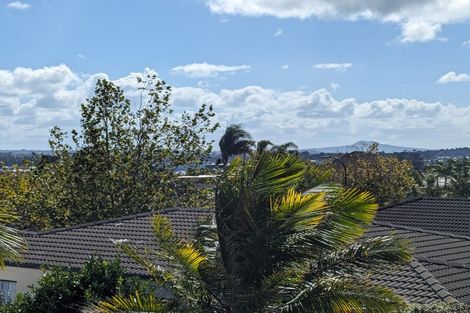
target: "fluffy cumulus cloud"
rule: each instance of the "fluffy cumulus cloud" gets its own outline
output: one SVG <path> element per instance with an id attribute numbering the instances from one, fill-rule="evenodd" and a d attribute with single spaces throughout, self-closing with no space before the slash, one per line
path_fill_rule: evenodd
<path id="1" fill-rule="evenodd" d="M 313 17 L 352 20 L 364 19 L 395 23 L 402 27 L 402 33 L 399 37 L 400 42 L 423 42 L 441 38 L 438 35 L 443 25 L 453 23 L 465 22 L 470 20 L 470 0 L 356 0 L 352 1 L 338 0 L 289 0 L 285 1 L 273 0 L 206 0 L 206 4 L 212 12 L 220 14 L 239 14 L 249 16 L 258 16 L 269 15 L 281 18 L 298 18 L 303 19 Z"/>
<path id="2" fill-rule="evenodd" d="M 371 139 L 389 143 L 416 146 L 432 147 L 447 146 L 461 146 L 470 142 L 470 106 L 464 107 L 441 103 L 428 103 L 413 99 L 382 99 L 364 102 L 353 98 L 337 99 L 326 88 L 312 91 L 298 90 L 281 91 L 257 86 L 247 86 L 243 88 L 214 91 L 204 87 L 175 87 L 172 99 L 176 111 L 193 111 L 201 103 L 212 104 L 217 114 L 216 118 L 223 126 L 233 123 L 241 123 L 258 139 L 270 139 L 277 143 L 293 141 L 304 147 L 310 147 L 349 143 L 362 139 Z M 3 149 L 14 148 L 47 148 L 48 131 L 55 124 L 65 128 L 76 127 L 79 121 L 79 104 L 92 95 L 96 79 L 107 78 L 107 74 L 79 75 L 64 65 L 36 69 L 18 68 L 11 70 L 0 70 L 0 145 Z M 158 75 L 154 70 L 147 69 L 142 73 L 132 73 L 113 81 L 119 85 L 131 96 L 137 96 L 139 85 L 136 76 Z M 213 136 L 213 140 L 220 136 L 220 132 Z"/>
<path id="3" fill-rule="evenodd" d="M 314 68 L 318 69 L 327 70 L 333 70 L 343 72 L 347 71 L 349 68 L 353 66 L 353 64 L 351 63 L 320 63 L 322 64 L 318 64 L 314 65 Z"/>
<path id="4" fill-rule="evenodd" d="M 258 139 L 270 139 L 277 143 L 293 141 L 304 147 L 315 147 L 349 143 L 364 139 L 370 139 L 388 143 L 426 147 L 463 146 L 470 138 L 470 107 L 459 107 L 451 104 L 429 103 L 413 99 L 398 99 L 394 98 L 363 102 L 353 98 L 337 99 L 325 89 L 308 92 L 299 90 L 279 91 L 258 86 L 249 86 L 239 89 L 223 89 L 217 92 L 199 88 L 176 88 L 173 98 L 175 106 L 191 107 L 195 104 L 208 103 L 213 104 L 217 113 L 217 117 L 223 126 L 233 123 L 241 123 Z"/>
<path id="5" fill-rule="evenodd" d="M 441 25 L 436 23 L 429 22 L 425 20 L 417 19 L 412 19 L 403 24 L 403 29 L 401 37 L 399 38 L 402 43 L 423 42 L 430 41 L 438 38 L 437 34 L 441 31 Z M 442 40 L 443 38 L 439 38 Z"/>
<path id="6" fill-rule="evenodd" d="M 19 67 L 12 70 L 0 70 L 0 149 L 13 148 L 46 148 L 49 130 L 56 125 L 67 128 L 76 127 L 79 121 L 79 106 L 88 97 L 92 95 L 96 81 L 101 78 L 108 78 L 107 74 L 97 73 L 90 75 L 82 75 L 74 73 L 67 65 L 60 65 L 35 69 Z M 115 81 L 132 95 L 132 92 L 138 94 L 138 85 L 135 77 L 150 74 L 156 74 L 153 70 L 147 69 L 142 73 L 132 73 Z"/>
<path id="7" fill-rule="evenodd" d="M 437 80 L 437 83 L 442 84 L 446 84 L 456 82 L 470 82 L 470 75 L 466 73 L 461 73 L 459 74 L 453 71 L 451 71 L 442 76 Z"/>
<path id="8" fill-rule="evenodd" d="M 206 62 L 201 63 L 195 63 L 179 66 L 174 67 L 171 71 L 176 74 L 181 74 L 190 77 L 215 77 L 220 75 L 231 74 L 238 72 L 249 72 L 252 68 L 248 65 L 234 65 L 236 66 L 222 65 L 210 64 Z"/>
<path id="9" fill-rule="evenodd" d="M 30 8 L 32 6 L 28 3 L 26 3 L 19 1 L 13 1 L 15 2 L 11 2 L 6 5 L 9 8 L 19 10 L 25 10 Z"/>

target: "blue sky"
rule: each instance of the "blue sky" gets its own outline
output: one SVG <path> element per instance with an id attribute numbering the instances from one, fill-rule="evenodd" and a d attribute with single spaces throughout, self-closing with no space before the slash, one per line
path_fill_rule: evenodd
<path id="1" fill-rule="evenodd" d="M 265 0 L 228 0 L 116 1 L 60 0 L 0 1 L 0 149 L 33 148 L 47 148 L 48 129 L 57 124 L 66 128 L 75 127 L 79 121 L 78 104 L 92 92 L 93 83 L 99 76 L 122 81 L 149 68 L 175 87 L 174 106 L 190 110 L 203 102 L 214 103 L 221 124 L 242 123 L 258 139 L 268 138 L 276 142 L 293 141 L 304 147 L 328 146 L 351 143 L 358 140 L 377 140 L 385 143 L 435 148 L 442 147 L 468 146 L 470 137 L 470 100 L 468 91 L 470 84 L 470 0 L 413 0 L 389 2 L 384 0 L 293 0 L 287 1 Z"/>

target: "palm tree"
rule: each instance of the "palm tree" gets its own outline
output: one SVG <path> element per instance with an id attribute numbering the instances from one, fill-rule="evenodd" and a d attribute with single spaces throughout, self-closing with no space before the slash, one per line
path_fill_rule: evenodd
<path id="1" fill-rule="evenodd" d="M 467 198 L 470 197 L 470 160 L 467 158 L 463 158 L 452 162 L 452 168 L 450 178 L 450 183 L 449 190 L 451 195 L 455 197 L 463 197 Z"/>
<path id="2" fill-rule="evenodd" d="M 297 154 L 299 149 L 297 145 L 295 143 L 291 142 L 288 142 L 283 144 L 274 146 L 272 150 L 276 153 L 287 154 Z"/>
<path id="3" fill-rule="evenodd" d="M 12 222 L 16 221 L 16 217 L 5 209 L 6 208 L 2 206 L 0 201 L 0 269 L 4 269 L 6 265 L 6 261 L 18 262 L 22 260 L 21 252 L 25 249 L 25 243 L 23 239 L 19 236 L 16 230 L 6 225 L 13 223 Z"/>
<path id="4" fill-rule="evenodd" d="M 224 135 L 220 138 L 219 145 L 221 151 L 222 157 L 222 164 L 226 165 L 230 156 L 245 154 L 250 152 L 255 144 L 253 140 L 251 135 L 238 124 L 233 124 L 226 128 Z"/>
<path id="5" fill-rule="evenodd" d="M 257 148 L 256 150 L 257 154 L 261 154 L 261 153 L 269 151 L 273 153 L 284 154 L 294 154 L 298 153 L 298 147 L 295 143 L 291 142 L 287 142 L 283 144 L 277 145 L 273 144 L 271 141 L 267 140 L 262 140 L 257 143 Z"/>
<path id="6" fill-rule="evenodd" d="M 166 270 L 157 266 L 140 252 L 125 244 L 121 245 L 122 249 L 147 269 L 158 284 L 167 287 L 174 297 L 170 300 L 166 300 L 167 312 L 224 312 L 231 313 L 266 312 L 373 312 L 391 312 L 404 304 L 403 300 L 387 288 L 370 283 L 366 276 L 376 270 L 406 263 L 412 258 L 408 241 L 390 236 L 378 237 L 360 240 L 375 216 L 377 206 L 370 194 L 350 189 L 337 189 L 329 194 L 304 192 L 319 180 L 311 174 L 317 170 L 294 155 L 265 153 L 243 162 L 237 157 L 225 171 L 218 182 L 216 201 L 215 224 L 204 225 L 201 238 L 193 242 L 182 241 L 173 233 L 169 220 L 157 215 L 153 219 L 153 228 L 156 239 L 161 249 L 155 255 L 170 263 L 171 267 Z M 97 305 L 94 312 L 109 312 L 98 309 L 113 303 L 105 301 Z M 115 309 L 119 307 L 119 302 L 114 299 Z"/>
<path id="7" fill-rule="evenodd" d="M 257 146 L 256 151 L 259 155 L 260 154 L 269 150 L 269 147 L 275 146 L 274 145 L 271 141 L 267 140 L 261 140 L 257 142 Z"/>
<path id="8" fill-rule="evenodd" d="M 447 160 L 446 162 L 442 162 L 442 161 L 437 162 L 431 167 L 431 171 L 436 177 L 437 181 L 436 183 L 439 188 L 439 178 L 443 177 L 444 179 L 444 189 L 447 189 L 448 182 L 449 178 L 453 175 L 454 171 L 455 161 L 453 160 Z"/>

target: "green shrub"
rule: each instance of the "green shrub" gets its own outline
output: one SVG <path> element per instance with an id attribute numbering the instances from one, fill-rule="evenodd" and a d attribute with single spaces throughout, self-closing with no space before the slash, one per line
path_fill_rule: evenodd
<path id="1" fill-rule="evenodd" d="M 0 313 L 78 313 L 88 303 L 109 297 L 116 294 L 128 294 L 133 292 L 141 287 L 141 280 L 135 277 L 127 277 L 118 260 L 112 261 L 105 261 L 100 258 L 91 257 L 86 263 L 82 269 L 78 271 L 74 271 L 68 268 L 56 267 L 45 269 L 45 274 L 31 290 L 25 294 L 19 294 L 14 302 L 0 307 Z"/>
<path id="2" fill-rule="evenodd" d="M 446 303 L 442 302 L 442 303 L 431 304 L 421 305 L 412 305 L 405 309 L 404 309 L 398 313 L 470 313 L 470 306 L 458 303 Z"/>

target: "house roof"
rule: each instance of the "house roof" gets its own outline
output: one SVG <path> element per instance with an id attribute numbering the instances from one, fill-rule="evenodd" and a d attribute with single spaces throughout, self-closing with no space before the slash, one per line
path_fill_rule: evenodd
<path id="1" fill-rule="evenodd" d="M 419 198 L 393 206 L 381 209 L 377 215 L 373 227 L 368 234 L 372 236 L 384 235 L 391 232 L 410 239 L 415 247 L 414 258 L 441 287 L 449 293 L 449 296 L 463 303 L 470 303 L 470 199 Z M 396 291 L 404 286 L 397 285 Z"/>
<path id="2" fill-rule="evenodd" d="M 397 225 L 401 225 L 415 227 L 431 231 L 440 231 L 457 235 L 470 236 L 470 199 L 434 198 L 418 198 L 393 206 L 384 208 L 379 211 L 375 220 L 391 223 Z"/>
<path id="3" fill-rule="evenodd" d="M 411 268 L 420 275 L 413 274 L 409 281 L 402 280 L 389 273 L 381 276 L 381 279 L 391 282 L 385 285 L 393 288 L 397 293 L 402 295 L 411 302 L 427 303 L 432 302 L 437 298 L 444 301 L 448 301 L 452 299 L 466 303 L 470 303 L 470 238 L 441 232 L 427 231 L 422 229 L 387 223 L 375 222 L 367 236 L 379 236 L 391 234 L 407 238 L 411 241 L 415 249 L 414 254 L 414 260 L 411 264 Z M 414 284 L 418 283 L 420 291 L 414 294 L 409 293 L 410 289 L 410 282 Z M 417 295 L 421 297 L 418 299 L 413 298 Z M 423 281 L 427 284 L 422 285 Z"/>
<path id="4" fill-rule="evenodd" d="M 424 304 L 445 301 L 445 302 L 454 300 L 454 299 L 448 290 L 439 283 L 420 262 L 415 259 L 409 264 L 402 266 L 398 269 L 383 269 L 380 273 L 372 274 L 370 278 L 376 284 L 388 287 L 394 290 L 394 292 L 403 297 L 408 303 L 420 303 Z"/>
<path id="5" fill-rule="evenodd" d="M 378 236 L 393 233 L 410 239 L 416 248 L 413 262 L 396 270 L 385 270 L 380 274 L 370 276 L 374 281 L 391 288 L 410 302 L 423 303 L 456 300 L 470 304 L 470 237 L 465 234 L 469 229 L 462 226 L 469 214 L 465 214 L 470 208 L 470 200 L 454 199 L 435 199 L 423 198 L 382 209 L 379 213 L 367 236 Z M 18 266 L 37 268 L 45 264 L 80 268 L 91 255 L 97 255 L 110 260 L 118 256 L 122 264 L 130 274 L 145 275 L 147 271 L 115 247 L 116 242 L 127 242 L 141 251 L 159 249 L 152 234 L 150 220 L 153 212 L 106 220 L 43 232 L 24 232 L 29 247 L 24 256 L 26 262 Z M 159 211 L 158 213 L 169 218 L 177 235 L 184 239 L 194 238 L 195 228 L 199 221 L 211 217 L 211 212 L 203 209 L 190 209 L 176 208 Z M 154 259 L 156 264 L 167 265 L 160 260 Z"/>
<path id="6" fill-rule="evenodd" d="M 56 266 L 66 266 L 77 269 L 83 266 L 86 260 L 92 255 L 100 256 L 104 259 L 112 260 L 119 256 L 122 265 L 130 274 L 145 275 L 147 271 L 115 246 L 117 242 L 127 242 L 141 251 L 145 249 L 154 250 L 158 249 L 151 228 L 151 218 L 154 212 L 150 212 L 119 218 L 110 219 L 42 232 L 23 232 L 29 247 L 24 254 L 24 262 L 16 266 L 38 268 L 43 265 Z M 188 209 L 176 208 L 159 211 L 159 213 L 169 219 L 176 234 L 183 239 L 194 238 L 195 226 L 202 220 L 210 216 L 210 211 L 203 209 Z M 161 260 L 154 260 L 158 265 L 165 265 Z"/>

